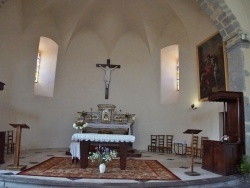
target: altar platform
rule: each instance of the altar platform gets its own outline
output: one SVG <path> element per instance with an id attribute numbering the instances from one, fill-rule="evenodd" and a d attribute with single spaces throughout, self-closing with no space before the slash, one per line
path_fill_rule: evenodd
<path id="1" fill-rule="evenodd" d="M 6 155 L 5 159 L 5 163 L 0 166 L 0 186 L 13 188 L 18 187 L 33 187 L 31 188 L 50 187 L 58 188 L 65 187 L 128 187 L 189 187 L 196 188 L 205 187 L 203 188 L 220 187 L 245 188 L 250 187 L 249 183 L 244 182 L 244 176 L 223 176 L 201 169 L 201 158 L 195 158 L 195 171 L 196 171 L 202 174 L 199 176 L 189 176 L 184 173 L 189 167 L 190 157 L 183 157 L 182 155 L 178 155 L 165 153 L 159 153 L 144 151 L 139 151 L 143 154 L 141 159 L 150 160 L 156 160 L 169 169 L 173 173 L 181 179 L 176 181 L 139 181 L 135 180 L 95 179 L 73 179 L 52 177 L 32 176 L 25 176 L 15 175 L 19 171 L 10 171 L 4 170 L 6 166 L 13 162 L 13 154 Z M 20 160 L 22 164 L 27 164 L 27 168 L 33 167 L 33 166 L 46 160 L 52 156 L 65 157 L 64 152 L 66 148 L 56 148 L 52 149 L 41 149 L 25 150 L 21 151 L 22 157 Z"/>

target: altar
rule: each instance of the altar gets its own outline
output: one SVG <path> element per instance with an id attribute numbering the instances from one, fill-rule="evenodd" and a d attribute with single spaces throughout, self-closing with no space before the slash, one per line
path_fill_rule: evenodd
<path id="1" fill-rule="evenodd" d="M 96 106 L 98 107 L 98 111 L 95 111 L 91 108 L 90 112 L 85 111 L 77 112 L 77 119 L 75 122 L 76 125 L 78 121 L 81 125 L 87 121 L 87 127 L 84 128 L 81 134 L 76 133 L 72 137 L 72 142 L 70 146 L 70 152 L 66 152 L 72 155 L 72 159 L 76 158 L 81 159 L 80 152 L 80 145 L 79 141 L 81 141 L 87 136 L 94 136 L 95 142 L 90 144 L 89 142 L 88 144 L 82 141 L 82 145 L 86 145 L 83 147 L 87 147 L 91 150 L 97 145 L 101 144 L 104 146 L 114 149 L 120 150 L 123 152 L 128 149 L 128 155 L 131 156 L 141 157 L 141 153 L 135 152 L 132 146 L 134 141 L 133 130 L 135 119 L 135 114 L 131 114 L 127 112 L 123 114 L 121 109 L 118 114 L 115 110 L 116 106 L 111 104 L 100 104 Z M 126 142 L 121 140 L 117 141 L 109 141 L 103 142 L 103 137 L 117 138 L 121 139 L 126 138 Z M 101 140 L 98 139 L 100 136 Z M 128 138 L 131 140 L 127 140 Z"/>
<path id="2" fill-rule="evenodd" d="M 82 111 L 83 112 L 78 112 L 77 117 L 77 121 L 81 121 L 88 122 L 88 126 L 82 131 L 85 133 L 89 133 L 110 134 L 129 135 L 133 135 L 133 125 L 135 121 L 135 114 L 126 113 L 124 114 L 120 109 L 120 114 L 115 111 L 116 106 L 112 104 L 98 104 L 97 107 L 98 107 L 98 111 L 96 112 L 92 111 L 92 107 L 90 112 Z"/>
<path id="3" fill-rule="evenodd" d="M 131 135 L 120 135 L 100 134 L 95 134 L 75 133 L 77 134 L 73 134 L 71 140 L 75 142 L 80 142 L 80 147 L 79 149 L 79 144 L 77 149 L 78 151 L 78 156 L 79 154 L 80 153 L 80 158 L 79 156 L 80 162 L 80 167 L 83 168 L 87 168 L 88 166 L 88 158 L 90 150 L 90 143 L 95 143 L 99 142 L 104 143 L 118 143 L 119 145 L 120 165 L 120 169 L 125 171 L 126 167 L 126 161 L 127 155 L 128 143 L 133 143 L 135 140 L 135 136 Z M 79 151 L 80 148 L 80 152 Z"/>
<path id="4" fill-rule="evenodd" d="M 89 132 L 106 133 L 112 133 L 110 134 L 121 133 L 131 135 L 133 134 L 133 124 L 131 123 L 127 123 L 121 124 L 116 122 L 108 123 L 110 124 L 100 122 L 96 121 L 98 122 L 89 122 L 87 127 L 85 128 L 83 132 L 87 133 Z"/>

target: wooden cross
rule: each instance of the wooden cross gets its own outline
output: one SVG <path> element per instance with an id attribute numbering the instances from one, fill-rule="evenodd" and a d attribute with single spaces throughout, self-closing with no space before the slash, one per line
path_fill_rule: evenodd
<path id="1" fill-rule="evenodd" d="M 107 59 L 107 64 L 96 64 L 96 67 L 102 68 L 105 72 L 105 78 L 104 76 L 105 86 L 105 99 L 108 99 L 109 91 L 109 86 L 111 79 L 111 71 L 117 68 L 119 68 L 122 66 L 118 65 L 111 65 L 110 63 L 110 59 Z"/>

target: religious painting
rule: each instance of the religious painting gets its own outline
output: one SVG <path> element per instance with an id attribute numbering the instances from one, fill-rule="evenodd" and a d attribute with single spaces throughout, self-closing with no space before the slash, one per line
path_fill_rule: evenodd
<path id="1" fill-rule="evenodd" d="M 216 33 L 211 37 L 197 45 L 198 64 L 198 68 L 199 72 L 198 71 L 199 81 L 199 96 L 200 100 L 207 100 L 208 96 L 209 96 L 213 93 L 220 91 L 226 91 L 228 86 L 226 85 L 228 84 L 227 79 L 227 69 L 226 56 L 224 52 L 225 43 L 224 43 L 220 34 Z"/>

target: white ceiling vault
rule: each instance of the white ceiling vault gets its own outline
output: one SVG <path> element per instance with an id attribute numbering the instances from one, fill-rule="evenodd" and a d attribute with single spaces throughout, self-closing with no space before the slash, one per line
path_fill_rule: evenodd
<path id="1" fill-rule="evenodd" d="M 185 14 L 182 13 L 186 11 L 192 12 L 195 8 L 196 12 L 199 7 L 195 1 L 195 0 L 119 0 L 34 0 L 22 0 L 23 29 L 24 31 L 30 27 L 40 17 L 45 16 L 43 15 L 49 16 L 55 25 L 57 31 L 63 42 L 64 48 L 67 49 L 75 35 L 84 30 L 91 31 L 97 35 L 105 47 L 108 55 L 110 55 L 117 42 L 122 36 L 128 32 L 132 32 L 140 36 L 142 40 L 148 48 L 149 53 L 151 53 L 161 37 L 163 32 L 167 30 L 170 24 L 168 23 L 178 22 L 182 24 L 185 32 L 185 24 L 193 24 L 185 22 Z"/>

